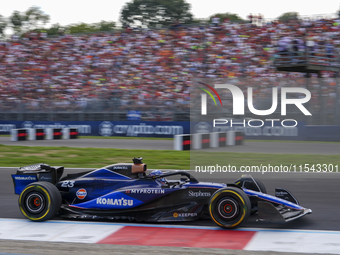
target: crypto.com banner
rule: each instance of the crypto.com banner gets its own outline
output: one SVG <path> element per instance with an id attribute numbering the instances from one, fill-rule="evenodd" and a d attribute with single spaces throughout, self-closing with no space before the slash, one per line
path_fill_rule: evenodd
<path id="1" fill-rule="evenodd" d="M 313 140 L 310 134 L 315 134 L 316 140 L 323 140 L 318 135 L 327 125 L 330 130 L 332 126 L 336 127 L 340 125 L 338 103 L 337 80 L 330 77 L 321 79 L 316 77 L 287 79 L 272 77 L 260 77 L 255 78 L 209 79 L 194 79 L 191 91 L 191 108 L 190 129 L 192 134 L 199 133 L 234 131 L 242 131 L 246 139 L 299 140 Z M 202 162 L 202 150 L 191 150 L 191 162 Z M 234 151 L 226 146 L 225 148 L 215 148 L 203 149 L 208 152 L 217 151 Z M 326 141 L 338 141 L 339 135 L 333 132 L 334 136 L 330 138 L 328 133 Z M 207 157 L 208 161 L 203 163 L 209 165 L 214 157 Z"/>

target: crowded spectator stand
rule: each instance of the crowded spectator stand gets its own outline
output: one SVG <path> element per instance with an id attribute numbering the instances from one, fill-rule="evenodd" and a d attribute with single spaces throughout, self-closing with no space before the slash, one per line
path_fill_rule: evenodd
<path id="1" fill-rule="evenodd" d="M 340 21 L 339 17 L 295 20 L 290 21 L 266 20 L 260 15 L 251 15 L 251 22 L 233 23 L 228 20 L 213 19 L 211 24 L 192 26 L 186 26 L 175 23 L 171 29 L 127 29 L 113 33 L 101 33 L 81 35 L 62 34 L 56 37 L 48 38 L 44 32 L 26 34 L 21 37 L 13 36 L 12 40 L 1 42 L 0 47 L 0 112 L 72 112 L 95 111 L 106 112 L 138 110 L 160 119 L 165 113 L 169 116 L 174 112 L 188 112 L 192 82 L 192 78 L 221 78 L 230 79 L 250 77 L 257 79 L 274 79 L 304 77 L 306 73 L 283 72 L 277 69 L 278 60 L 285 54 L 295 61 L 304 58 L 307 50 L 317 52 L 319 63 L 330 58 L 334 58 L 338 55 L 340 44 Z M 334 75 L 325 69 L 320 72 L 319 77 L 328 77 Z M 259 88 L 259 92 L 265 88 Z M 327 65 L 326 60 L 323 66 Z"/>

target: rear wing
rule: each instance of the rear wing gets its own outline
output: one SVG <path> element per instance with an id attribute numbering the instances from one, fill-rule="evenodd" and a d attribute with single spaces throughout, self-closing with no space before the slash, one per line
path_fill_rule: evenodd
<path id="1" fill-rule="evenodd" d="M 39 181 L 44 181 L 49 182 L 53 184 L 57 183 L 63 174 L 64 168 L 63 166 L 53 166 L 53 167 L 43 163 L 40 163 L 32 165 L 21 167 L 17 170 L 17 173 L 12 175 L 14 185 L 15 193 L 19 195 L 25 187 L 31 183 Z"/>

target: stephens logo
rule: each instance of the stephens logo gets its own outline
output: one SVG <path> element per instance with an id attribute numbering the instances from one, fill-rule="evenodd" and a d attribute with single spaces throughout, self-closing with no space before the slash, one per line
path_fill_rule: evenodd
<path id="1" fill-rule="evenodd" d="M 210 197 L 211 195 L 211 193 L 209 192 L 201 192 L 203 191 L 194 192 L 190 190 L 188 193 L 189 196 L 200 197 Z"/>
<path id="2" fill-rule="evenodd" d="M 80 199 L 82 200 L 83 199 L 87 196 L 87 191 L 86 190 L 82 188 L 83 189 L 79 189 L 76 193 L 76 196 Z"/>

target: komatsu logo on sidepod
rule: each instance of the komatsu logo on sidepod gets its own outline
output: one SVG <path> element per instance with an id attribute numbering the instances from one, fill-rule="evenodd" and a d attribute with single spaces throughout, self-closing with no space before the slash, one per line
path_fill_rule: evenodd
<path id="1" fill-rule="evenodd" d="M 133 200 L 125 199 L 124 198 L 118 199 L 101 198 L 97 198 L 96 203 L 96 204 L 105 205 L 111 205 L 128 206 L 132 206 L 133 204 Z"/>

